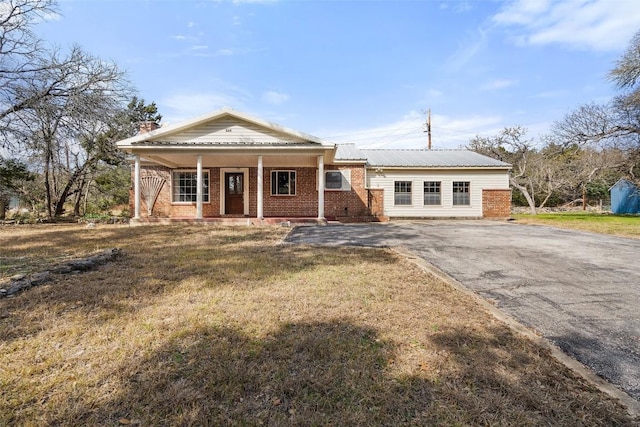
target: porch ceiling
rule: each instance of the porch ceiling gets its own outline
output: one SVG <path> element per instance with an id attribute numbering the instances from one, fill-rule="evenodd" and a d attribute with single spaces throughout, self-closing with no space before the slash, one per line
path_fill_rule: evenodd
<path id="1" fill-rule="evenodd" d="M 257 167 L 258 163 L 258 154 L 206 154 L 202 153 L 202 163 L 204 168 L 211 167 Z M 292 154 L 263 155 L 263 167 L 313 167 L 317 166 L 317 157 L 323 153 Z M 146 154 L 140 153 L 142 160 L 151 163 L 155 163 L 172 168 L 195 168 L 197 164 L 197 159 L 198 153 L 188 154 L 160 153 Z"/>

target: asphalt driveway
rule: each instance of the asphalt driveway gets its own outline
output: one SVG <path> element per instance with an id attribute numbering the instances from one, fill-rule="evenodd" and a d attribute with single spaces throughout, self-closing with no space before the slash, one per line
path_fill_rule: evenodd
<path id="1" fill-rule="evenodd" d="M 409 221 L 378 224 L 330 225 L 323 227 L 300 227 L 293 230 L 287 238 L 289 244 L 349 245 L 386 247 L 404 246 L 451 276 L 524 324 L 536 330 L 563 350 L 610 382 L 617 385 L 636 399 L 640 401 L 640 240 L 627 239 L 548 227 L 489 221 Z"/>

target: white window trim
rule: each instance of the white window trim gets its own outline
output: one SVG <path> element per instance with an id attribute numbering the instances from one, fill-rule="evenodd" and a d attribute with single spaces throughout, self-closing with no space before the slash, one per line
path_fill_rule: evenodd
<path id="1" fill-rule="evenodd" d="M 274 169 L 270 171 L 269 194 L 273 197 L 296 197 L 298 190 L 298 185 L 297 181 L 298 175 L 298 171 L 295 169 Z M 294 172 L 295 174 L 294 183 L 295 181 L 295 190 L 294 194 L 273 194 L 273 174 L 279 172 L 287 172 L 289 173 Z"/>
<path id="2" fill-rule="evenodd" d="M 393 187 L 393 202 L 394 200 L 393 206 L 404 207 L 411 207 L 415 204 L 413 202 L 414 182 L 410 180 L 397 179 L 397 180 L 392 181 Z M 411 189 L 408 193 L 404 193 L 404 192 L 398 194 L 409 194 L 410 196 L 410 203 L 408 204 L 397 204 L 396 201 L 396 190 L 395 190 L 397 181 L 398 182 L 407 183 L 409 183 Z"/>
<path id="3" fill-rule="evenodd" d="M 443 186 L 442 181 L 428 180 L 430 181 L 423 181 L 423 206 L 426 207 L 437 207 L 442 206 L 442 190 Z M 427 183 L 439 183 L 439 192 L 437 193 L 425 193 L 424 189 L 424 185 Z M 424 202 L 425 196 L 425 194 L 438 194 L 439 196 L 439 203 L 437 204 L 427 204 Z"/>
<path id="4" fill-rule="evenodd" d="M 472 208 L 472 181 L 468 180 L 469 181 L 452 181 L 451 192 L 452 199 L 451 204 L 452 202 L 452 207 L 457 208 Z M 456 204 L 454 200 L 455 199 L 454 184 L 455 183 L 467 183 L 469 191 L 466 193 L 461 193 L 464 194 L 468 194 L 468 198 L 469 202 L 468 204 Z"/>
<path id="5" fill-rule="evenodd" d="M 170 199 L 172 205 L 192 205 L 197 203 L 197 201 L 174 201 L 174 185 L 173 187 L 174 179 L 174 173 L 189 172 L 197 174 L 197 169 L 172 169 L 170 175 Z M 211 176 L 210 169 L 203 169 L 202 172 L 204 181 L 204 175 L 207 174 L 209 181 L 208 192 L 206 193 L 208 201 L 204 201 L 205 194 L 203 191 L 203 204 L 211 204 Z"/>
<path id="6" fill-rule="evenodd" d="M 243 173 L 243 193 L 244 215 L 247 216 L 249 215 L 249 168 L 220 168 L 220 193 L 220 214 L 221 216 L 225 215 L 226 208 L 225 203 L 225 173 Z"/>
<path id="7" fill-rule="evenodd" d="M 324 171 L 325 177 L 325 191 L 351 191 L 352 187 L 351 186 L 351 170 L 328 169 Z M 327 173 L 341 173 L 341 188 L 328 188 L 326 179 Z"/>

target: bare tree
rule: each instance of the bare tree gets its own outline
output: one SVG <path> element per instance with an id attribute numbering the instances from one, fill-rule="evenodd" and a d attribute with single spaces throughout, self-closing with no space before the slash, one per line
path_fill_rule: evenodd
<path id="1" fill-rule="evenodd" d="M 627 49 L 607 76 L 614 83 L 621 93 L 608 103 L 602 104 L 593 103 L 581 106 L 561 120 L 555 123 L 552 130 L 555 136 L 565 144 L 589 144 L 593 145 L 638 148 L 640 143 L 640 30 L 631 40 Z"/>
<path id="2" fill-rule="evenodd" d="M 521 126 L 511 127 L 507 127 L 495 136 L 487 137 L 475 136 L 470 142 L 466 148 L 488 156 L 512 164 L 512 169 L 510 175 L 510 184 L 524 196 L 533 214 L 536 214 L 536 205 L 534 197 L 537 188 L 534 184 L 536 175 L 535 167 L 539 153 L 535 149 L 532 140 L 525 140 L 527 130 Z"/>
<path id="3" fill-rule="evenodd" d="M 49 218 L 61 215 L 68 197 L 81 190 L 85 176 L 99 161 L 108 161 L 116 152 L 113 142 L 101 136 L 109 127 L 116 116 L 122 109 L 126 99 L 130 96 L 131 90 L 123 74 L 115 64 L 103 61 L 88 54 L 75 45 L 67 55 L 57 53 L 50 58 L 54 66 L 35 72 L 22 88 L 25 98 L 32 98 L 29 106 L 13 113 L 11 128 L 12 134 L 18 137 L 34 158 L 41 162 L 45 192 L 45 206 Z M 48 93 L 44 96 L 29 95 Z"/>
<path id="4" fill-rule="evenodd" d="M 51 88 L 47 87 L 41 87 L 42 92 L 25 91 L 34 75 L 56 65 L 49 62 L 49 55 L 42 42 L 33 32 L 33 26 L 38 22 L 55 13 L 55 4 L 53 0 L 5 0 L 0 3 L 0 130 L 4 130 L 14 113 L 29 107 L 35 101 L 48 94 Z M 55 82 L 51 81 L 52 86 L 55 87 Z"/>

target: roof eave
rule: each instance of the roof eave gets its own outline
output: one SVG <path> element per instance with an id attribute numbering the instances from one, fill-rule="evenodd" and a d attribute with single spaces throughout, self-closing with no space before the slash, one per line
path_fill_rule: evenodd
<path id="1" fill-rule="evenodd" d="M 123 149 L 133 143 L 146 141 L 175 134 L 189 128 L 194 127 L 206 122 L 218 119 L 227 115 L 281 133 L 311 142 L 334 147 L 335 145 L 322 140 L 314 136 L 285 127 L 275 123 L 271 122 L 228 108 L 224 108 L 207 114 L 199 116 L 193 119 L 185 121 L 175 125 L 164 127 L 148 132 L 117 142 L 117 147 Z"/>
<path id="2" fill-rule="evenodd" d="M 379 169 L 402 170 L 429 169 L 432 170 L 457 170 L 461 169 L 470 170 L 511 170 L 513 166 L 460 166 L 462 165 L 454 166 L 427 166 L 423 165 L 419 166 L 395 166 L 375 165 L 367 164 L 367 169 Z"/>

